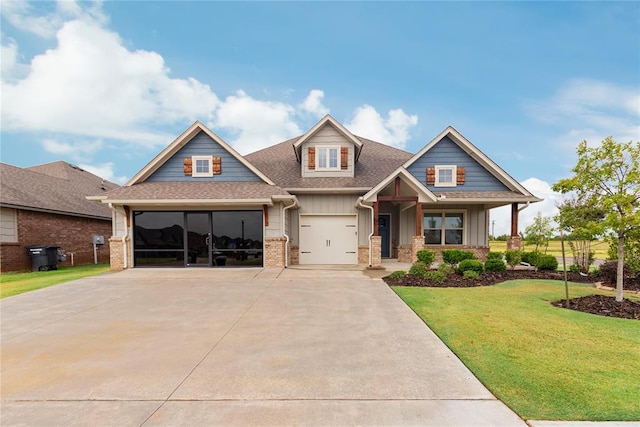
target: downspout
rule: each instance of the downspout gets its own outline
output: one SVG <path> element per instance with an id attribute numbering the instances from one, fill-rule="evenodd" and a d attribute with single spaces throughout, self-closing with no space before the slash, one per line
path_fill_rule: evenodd
<path id="1" fill-rule="evenodd" d="M 297 205 L 297 200 L 293 198 L 293 203 L 283 208 L 282 213 L 281 223 L 283 236 L 285 237 L 285 252 L 284 267 L 287 268 L 288 266 L 288 250 L 290 239 L 289 235 L 286 233 L 285 224 L 285 211 Z"/>
<path id="2" fill-rule="evenodd" d="M 527 204 L 522 207 L 518 208 L 518 212 L 520 212 L 529 207 L 530 206 L 530 202 L 528 201 L 525 203 Z"/>
<path id="3" fill-rule="evenodd" d="M 374 210 L 373 206 L 369 206 L 362 203 L 363 199 L 364 198 L 360 197 L 359 196 L 357 206 L 364 208 L 370 209 L 371 213 L 371 232 L 368 237 L 369 247 L 369 267 L 371 267 L 372 263 L 372 237 L 374 234 Z"/>

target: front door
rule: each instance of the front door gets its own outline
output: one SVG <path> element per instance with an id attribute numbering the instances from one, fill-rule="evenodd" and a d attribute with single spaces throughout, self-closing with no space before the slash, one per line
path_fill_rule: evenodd
<path id="1" fill-rule="evenodd" d="M 378 233 L 381 238 L 381 258 L 389 258 L 390 256 L 390 215 L 386 214 L 380 214 L 378 217 Z"/>
<path id="2" fill-rule="evenodd" d="M 191 267 L 194 266 L 202 266 L 207 267 L 211 265 L 211 214 L 207 212 L 186 212 L 186 218 L 187 240 L 187 260 L 186 265 Z"/>

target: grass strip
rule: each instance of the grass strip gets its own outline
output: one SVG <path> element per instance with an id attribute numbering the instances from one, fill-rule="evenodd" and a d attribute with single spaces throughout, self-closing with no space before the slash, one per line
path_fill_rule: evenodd
<path id="1" fill-rule="evenodd" d="M 70 267 L 61 267 L 57 270 L 39 272 L 17 273 L 2 273 L 0 276 L 0 298 L 4 298 L 26 292 L 51 286 L 82 278 L 99 274 L 109 271 L 109 263 L 102 263 L 100 264 L 93 264 Z"/>
<path id="2" fill-rule="evenodd" d="M 615 421 L 640 420 L 640 321 L 605 317 L 550 306 L 549 301 L 563 298 L 564 286 L 563 282 L 542 280 L 517 280 L 493 286 L 473 288 L 432 288 L 394 287 L 396 292 L 491 391 L 524 419 Z M 588 285 L 571 283 L 570 297 L 600 293 L 607 294 Z"/>

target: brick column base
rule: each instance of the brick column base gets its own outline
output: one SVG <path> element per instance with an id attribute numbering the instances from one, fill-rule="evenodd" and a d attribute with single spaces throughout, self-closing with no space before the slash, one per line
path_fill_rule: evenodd
<path id="1" fill-rule="evenodd" d="M 382 236 L 371 236 L 371 267 L 381 267 L 382 263 L 381 252 L 381 244 Z"/>
<path id="2" fill-rule="evenodd" d="M 112 237 L 109 239 L 110 255 L 110 269 L 115 271 L 124 270 L 124 237 Z"/>
<path id="3" fill-rule="evenodd" d="M 521 250 L 521 237 L 519 236 L 512 236 L 508 238 L 507 243 L 507 250 Z"/>
<path id="4" fill-rule="evenodd" d="M 265 238 L 264 247 L 265 247 L 264 254 L 264 268 L 283 268 L 285 265 L 285 249 L 286 239 L 278 237 L 279 238 Z"/>
<path id="5" fill-rule="evenodd" d="M 413 263 L 417 262 L 418 258 L 417 257 L 417 252 L 423 249 L 424 247 L 424 243 L 425 239 L 424 236 L 413 236 L 412 239 L 412 245 L 411 262 Z"/>

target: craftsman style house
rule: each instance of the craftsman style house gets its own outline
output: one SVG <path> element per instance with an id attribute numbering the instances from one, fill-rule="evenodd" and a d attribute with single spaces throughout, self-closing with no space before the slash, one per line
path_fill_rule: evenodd
<path id="1" fill-rule="evenodd" d="M 488 251 L 489 209 L 505 205 L 512 205 L 512 245 L 518 246 L 517 219 L 519 205 L 540 201 L 452 127 L 447 128 L 417 153 L 413 154 L 354 135 L 328 114 L 303 135 L 243 157 L 199 121 L 195 123 L 160 153 L 124 186 L 90 198 L 112 207 L 114 235 L 110 238 L 112 269 L 148 266 L 246 266 L 283 267 L 296 264 L 357 264 L 378 267 L 383 258 L 394 258 L 401 262 L 413 262 L 419 249 L 463 248 L 475 251 L 482 259 Z"/>

